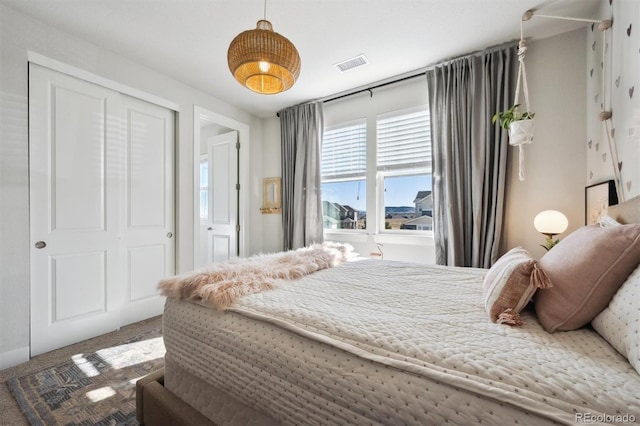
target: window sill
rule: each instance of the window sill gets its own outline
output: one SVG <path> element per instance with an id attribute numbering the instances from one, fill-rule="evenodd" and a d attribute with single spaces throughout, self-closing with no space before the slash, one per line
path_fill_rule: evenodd
<path id="1" fill-rule="evenodd" d="M 329 232 L 325 231 L 324 234 L 324 238 L 327 240 L 336 241 L 340 241 L 354 243 L 362 243 L 367 242 L 368 238 L 368 234 L 363 231 L 358 232 L 354 231 Z"/>
<path id="2" fill-rule="evenodd" d="M 365 243 L 369 241 L 371 236 L 375 243 L 392 245 L 393 244 L 401 245 L 426 246 L 434 246 L 434 239 L 432 231 L 425 235 L 393 233 L 385 233 L 374 235 L 370 235 L 363 231 L 358 232 L 356 231 L 326 232 L 325 230 L 324 235 L 325 240 L 353 243 Z"/>
<path id="3" fill-rule="evenodd" d="M 429 246 L 434 246 L 434 241 L 433 232 L 426 235 L 409 234 L 409 235 L 386 233 L 373 236 L 375 243 L 383 244 L 401 244 L 406 245 Z"/>

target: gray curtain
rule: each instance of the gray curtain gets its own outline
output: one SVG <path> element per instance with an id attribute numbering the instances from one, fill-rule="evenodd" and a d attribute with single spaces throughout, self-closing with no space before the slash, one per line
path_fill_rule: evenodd
<path id="1" fill-rule="evenodd" d="M 281 128 L 282 199 L 282 216 L 284 236 L 284 250 L 289 250 L 307 246 L 314 243 L 323 241 L 323 230 L 321 192 L 321 173 L 320 166 L 321 146 L 323 134 L 323 111 L 321 101 L 283 109 L 279 113 Z"/>
<path id="2" fill-rule="evenodd" d="M 482 267 L 487 268 L 497 261 L 503 224 L 508 140 L 506 131 L 491 123 L 492 115 L 510 106 L 515 65 L 515 51 L 513 45 L 488 50 L 479 55 L 473 55 L 451 61 L 427 71 L 433 155 L 434 235 L 436 247 L 436 262 L 442 265 Z"/>

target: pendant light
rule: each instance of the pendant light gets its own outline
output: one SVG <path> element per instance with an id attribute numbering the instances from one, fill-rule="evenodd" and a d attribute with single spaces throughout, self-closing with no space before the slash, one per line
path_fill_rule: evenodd
<path id="1" fill-rule="evenodd" d="M 264 19 L 258 21 L 256 29 L 244 31 L 234 38 L 228 49 L 228 63 L 230 71 L 238 82 L 253 91 L 262 94 L 275 94 L 287 90 L 293 86 L 300 73 L 300 59 L 297 49 L 287 38 L 273 31 L 272 24 L 266 20 L 266 0 L 265 7 Z"/>

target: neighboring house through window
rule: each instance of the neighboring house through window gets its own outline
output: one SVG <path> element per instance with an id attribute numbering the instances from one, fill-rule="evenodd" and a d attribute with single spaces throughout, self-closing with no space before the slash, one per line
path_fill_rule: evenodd
<path id="1" fill-rule="evenodd" d="M 431 191 L 418 191 L 414 200 L 415 208 L 415 218 L 405 222 L 402 225 L 402 229 L 406 229 L 428 231 L 433 230 L 433 218 L 432 220 L 433 204 L 432 195 Z"/>
<path id="2" fill-rule="evenodd" d="M 432 196 L 431 191 L 419 191 L 416 196 L 414 200 L 416 216 L 424 216 L 422 215 L 432 216 L 433 204 Z"/>
<path id="3" fill-rule="evenodd" d="M 323 202 L 324 229 L 363 229 L 358 227 L 359 212 L 355 209 L 347 205 L 342 205 L 336 202 L 324 201 Z"/>

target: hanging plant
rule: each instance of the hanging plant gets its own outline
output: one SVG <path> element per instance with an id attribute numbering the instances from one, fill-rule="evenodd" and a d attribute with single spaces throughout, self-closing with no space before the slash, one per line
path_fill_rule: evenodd
<path id="1" fill-rule="evenodd" d="M 528 120 L 532 120 L 536 114 L 527 111 L 523 112 L 519 112 L 518 108 L 521 104 L 515 104 L 510 108 L 503 112 L 499 112 L 494 115 L 492 119 L 492 124 L 499 120 L 499 125 L 505 129 L 509 130 L 511 124 L 515 121 Z"/>
<path id="2" fill-rule="evenodd" d="M 492 119 L 492 123 L 498 122 L 501 127 L 509 131 L 509 143 L 512 145 L 519 145 L 525 143 L 531 143 L 533 140 L 533 131 L 534 123 L 533 119 L 536 114 L 529 111 L 522 112 L 518 110 L 519 104 L 515 104 L 510 108 L 503 112 L 496 113 Z"/>

